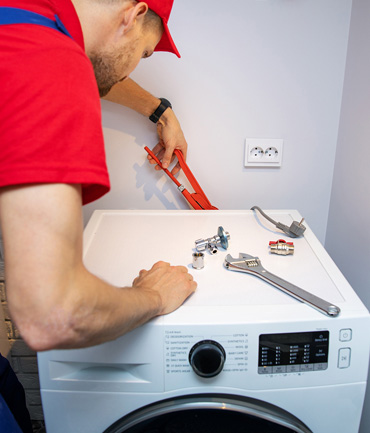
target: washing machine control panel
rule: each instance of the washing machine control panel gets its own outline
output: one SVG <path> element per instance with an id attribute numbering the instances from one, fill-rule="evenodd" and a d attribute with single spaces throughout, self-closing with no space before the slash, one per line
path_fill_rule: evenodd
<path id="1" fill-rule="evenodd" d="M 259 349 L 258 374 L 270 374 L 306 372 L 324 370 L 328 369 L 329 337 L 329 331 L 319 331 L 315 332 L 286 333 L 274 334 L 263 334 L 259 336 Z"/>
<path id="2" fill-rule="evenodd" d="M 185 375 L 189 375 L 197 377 L 208 378 L 223 376 L 225 374 L 244 374 L 248 371 L 249 353 L 249 340 L 248 333 L 238 332 L 223 333 L 224 327 L 217 330 L 212 327 L 216 332 L 208 333 L 208 327 L 203 334 L 200 330 L 195 333 L 180 328 L 165 331 L 165 336 L 164 353 L 166 381 L 177 386 L 177 381 L 180 376 Z"/>

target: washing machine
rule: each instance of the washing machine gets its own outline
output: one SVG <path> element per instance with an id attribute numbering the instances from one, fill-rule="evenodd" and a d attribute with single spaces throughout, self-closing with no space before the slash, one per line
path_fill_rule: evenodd
<path id="1" fill-rule="evenodd" d="M 94 213 L 84 232 L 84 259 L 87 269 L 116 286 L 129 286 L 141 269 L 149 269 L 158 259 L 187 267 L 198 283 L 197 291 L 178 309 L 170 314 L 156 318 L 116 340 L 85 349 L 48 351 L 38 354 L 42 402 L 48 433 L 117 433 L 121 432 L 136 433 L 239 433 L 244 432 L 354 433 L 358 431 L 365 393 L 369 360 L 370 324 L 369 313 L 308 226 L 301 237 L 289 238 L 259 214 L 252 211 L 104 211 Z M 252 256 L 266 272 L 279 278 L 280 284 L 272 284 L 258 275 L 237 270 L 225 264 L 244 265 L 247 255 Z M 272 219 L 290 227 L 301 223 L 301 215 L 295 210 L 272 210 L 266 212 Z M 285 291 L 286 281 L 314 296 L 312 300 L 303 302 Z M 270 243 L 291 242 L 289 254 L 275 254 Z M 332 307 L 326 312 L 317 307 L 318 298 Z M 349 254 L 348 260 L 355 262 L 355 256 Z"/>

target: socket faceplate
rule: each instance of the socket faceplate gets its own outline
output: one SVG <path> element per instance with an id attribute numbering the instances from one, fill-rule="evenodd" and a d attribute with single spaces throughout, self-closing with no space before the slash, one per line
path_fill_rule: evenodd
<path id="1" fill-rule="evenodd" d="M 266 139 L 246 138 L 245 147 L 245 158 L 244 165 L 247 167 L 280 167 L 282 162 L 283 139 Z"/>

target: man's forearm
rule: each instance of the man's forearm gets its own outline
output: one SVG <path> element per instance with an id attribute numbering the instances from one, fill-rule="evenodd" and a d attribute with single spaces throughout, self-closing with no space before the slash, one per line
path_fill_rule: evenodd
<path id="1" fill-rule="evenodd" d="M 160 100 L 156 97 L 152 95 L 135 82 L 129 78 L 129 79 L 115 85 L 109 93 L 104 99 L 123 105 L 138 112 L 148 118 L 153 113 L 160 103 Z"/>
<path id="2" fill-rule="evenodd" d="M 170 312 L 179 307 L 188 296 L 194 291 L 196 284 L 184 266 L 173 266 L 165 262 L 156 262 L 149 271 L 143 269 L 133 283 L 132 287 L 115 287 L 98 278 L 81 266 L 79 272 L 74 272 L 73 284 L 67 289 L 70 296 L 65 304 L 67 313 L 68 324 L 67 331 L 70 333 L 59 341 L 59 348 L 85 347 L 112 340 L 145 323 L 152 318 Z M 54 302 L 55 308 L 59 311 L 59 305 L 63 302 L 60 297 L 59 302 Z M 48 315 L 53 320 L 53 313 Z M 50 343 L 55 346 L 55 341 Z"/>
<path id="3" fill-rule="evenodd" d="M 171 265 L 159 261 L 150 271 L 142 270 L 131 287 L 114 287 L 90 273 L 84 266 L 82 260 L 82 231 L 81 190 L 80 185 L 56 184 L 36 184 L 0 189 L 0 217 L 4 241 L 7 282 L 7 295 L 9 310 L 24 340 L 35 350 L 47 350 L 57 348 L 73 348 L 90 346 L 114 339 L 158 315 L 167 313 L 179 307 L 182 303 L 195 289 L 196 285 L 185 267 Z"/>
<path id="4" fill-rule="evenodd" d="M 36 335 L 33 340 L 38 345 L 37 350 L 47 350 L 51 348 L 78 348 L 91 346 L 115 339 L 146 322 L 160 313 L 160 296 L 151 290 L 136 290 L 132 287 L 115 287 L 103 281 L 81 267 L 80 273 L 75 273 L 74 280 L 66 291 L 63 299 L 55 300 L 35 328 Z M 53 335 L 50 329 L 56 327 L 63 331 L 63 335 L 57 332 Z M 63 318 L 64 323 L 57 324 L 57 317 Z"/>

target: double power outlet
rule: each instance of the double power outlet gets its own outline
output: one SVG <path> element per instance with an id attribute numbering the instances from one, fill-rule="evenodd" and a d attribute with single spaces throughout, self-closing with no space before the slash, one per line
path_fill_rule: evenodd
<path id="1" fill-rule="evenodd" d="M 282 162 L 283 140 L 281 139 L 265 139 L 247 138 L 245 144 L 245 160 L 244 165 L 247 167 L 280 167 Z"/>

